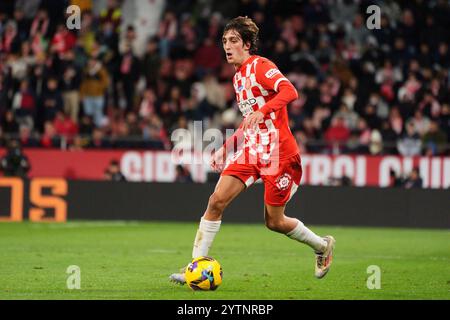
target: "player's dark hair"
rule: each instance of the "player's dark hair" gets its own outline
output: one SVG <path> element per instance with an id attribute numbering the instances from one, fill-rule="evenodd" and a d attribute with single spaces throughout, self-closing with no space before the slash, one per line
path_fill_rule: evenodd
<path id="1" fill-rule="evenodd" d="M 251 18 L 240 16 L 229 21 L 225 27 L 224 34 L 228 31 L 233 30 L 237 32 L 241 37 L 244 43 L 250 43 L 250 47 L 249 52 L 251 54 L 255 54 L 257 50 L 257 46 L 258 40 L 259 29 L 256 25 Z"/>

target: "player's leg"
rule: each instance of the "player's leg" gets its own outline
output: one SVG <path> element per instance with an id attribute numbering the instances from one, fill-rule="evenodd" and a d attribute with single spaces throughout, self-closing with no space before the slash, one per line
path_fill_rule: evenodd
<path id="1" fill-rule="evenodd" d="M 316 254 L 316 261 L 315 274 L 317 278 L 322 278 L 328 271 L 331 265 L 332 259 L 332 255 L 335 242 L 334 238 L 330 236 L 322 237 L 317 235 L 297 219 L 285 216 L 285 207 L 287 203 L 295 193 L 301 180 L 302 173 L 300 157 L 298 155 L 280 163 L 279 170 L 276 174 L 272 175 L 261 176 L 264 182 L 265 188 L 265 219 L 267 227 L 271 230 L 285 234 L 292 239 L 296 240 L 309 246 L 313 249 Z"/>
<path id="2" fill-rule="evenodd" d="M 212 195 L 210 196 L 206 210 L 201 219 L 194 242 L 192 254 L 192 258 L 196 258 L 202 256 L 207 256 L 213 241 L 220 228 L 222 215 L 224 210 L 235 197 L 245 189 L 246 185 L 239 179 L 231 175 L 222 175 L 219 180 Z M 175 273 L 170 276 L 170 280 L 183 285 L 185 282 L 184 268 L 182 268 L 179 273 Z"/>
<path id="3" fill-rule="evenodd" d="M 292 239 L 299 241 L 311 247 L 316 252 L 323 252 L 326 250 L 327 244 L 326 240 L 316 234 L 308 228 L 299 220 L 295 218 L 287 217 L 285 214 L 285 205 L 275 206 L 265 204 L 265 223 L 268 228 L 273 231 L 285 234 Z"/>
<path id="4" fill-rule="evenodd" d="M 259 178 L 258 170 L 256 166 L 248 163 L 245 160 L 246 155 L 243 153 L 237 153 L 241 155 L 237 156 L 233 162 L 228 163 L 222 173 L 213 193 L 209 199 L 207 208 L 201 220 L 195 239 L 192 256 L 194 258 L 207 255 L 215 236 L 219 230 L 223 212 L 234 198 Z"/>
<path id="5" fill-rule="evenodd" d="M 285 234 L 290 238 L 310 246 L 314 251 L 316 255 L 315 274 L 316 278 L 322 278 L 327 274 L 331 266 L 335 241 L 333 237 L 331 236 L 320 237 L 304 225 L 300 220 L 285 216 L 285 206 L 273 206 L 265 204 L 265 221 L 268 228 L 273 231 Z"/>
<path id="6" fill-rule="evenodd" d="M 239 179 L 230 175 L 222 175 L 219 180 L 212 195 L 209 198 L 207 208 L 200 222 L 195 239 L 192 254 L 192 258 L 196 258 L 200 256 L 207 256 L 210 248 L 215 237 L 220 228 L 223 211 L 232 201 L 237 196 L 245 189 L 245 184 Z"/>

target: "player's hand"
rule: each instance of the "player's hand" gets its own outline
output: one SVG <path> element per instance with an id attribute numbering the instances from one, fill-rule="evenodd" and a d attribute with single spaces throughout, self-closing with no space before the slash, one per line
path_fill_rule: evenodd
<path id="1" fill-rule="evenodd" d="M 263 113 L 259 111 L 255 111 L 244 119 L 243 125 L 242 128 L 244 131 L 248 129 L 256 129 L 257 125 L 262 122 L 263 122 L 264 116 L 264 114 Z"/>
<path id="2" fill-rule="evenodd" d="M 210 166 L 213 171 L 217 172 L 221 172 L 224 168 L 226 159 L 226 155 L 225 150 L 222 146 L 220 149 L 215 152 L 212 156 L 210 160 Z"/>

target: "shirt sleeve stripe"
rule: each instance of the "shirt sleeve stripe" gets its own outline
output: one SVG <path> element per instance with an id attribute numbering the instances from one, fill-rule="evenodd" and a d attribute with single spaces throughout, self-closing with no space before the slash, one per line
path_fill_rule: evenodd
<path id="1" fill-rule="evenodd" d="M 274 89 L 277 93 L 278 91 L 278 86 L 280 82 L 286 80 L 284 81 L 288 81 L 288 79 L 284 77 L 283 78 L 279 78 L 275 83 L 274 85 Z"/>

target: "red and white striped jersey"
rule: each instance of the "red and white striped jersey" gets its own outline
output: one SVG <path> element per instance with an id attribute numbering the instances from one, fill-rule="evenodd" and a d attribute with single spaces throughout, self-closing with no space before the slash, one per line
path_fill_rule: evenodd
<path id="1" fill-rule="evenodd" d="M 255 111 L 259 110 L 268 102 L 276 96 L 279 84 L 283 81 L 289 81 L 279 70 L 275 64 L 266 58 L 255 55 L 253 55 L 244 62 L 234 76 L 233 81 L 238 106 L 244 118 Z M 271 155 L 276 154 L 281 160 L 286 159 L 300 152 L 299 151 L 296 141 L 290 130 L 288 116 L 287 107 L 282 107 L 276 111 L 267 113 L 264 118 L 264 122 L 259 124 L 259 129 L 256 130 L 248 129 L 244 131 L 245 142 L 243 150 L 251 156 L 254 156 L 264 161 L 269 161 Z"/>

